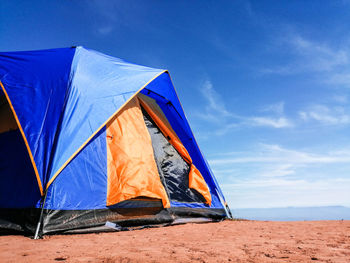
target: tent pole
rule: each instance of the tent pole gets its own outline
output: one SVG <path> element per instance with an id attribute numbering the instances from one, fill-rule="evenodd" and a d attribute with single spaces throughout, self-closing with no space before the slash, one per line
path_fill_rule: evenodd
<path id="1" fill-rule="evenodd" d="M 45 194 L 43 200 L 42 198 L 41 206 L 41 210 L 39 219 L 36 229 L 35 234 L 33 239 L 39 239 L 39 233 L 41 226 L 43 218 L 43 213 L 45 205 L 47 194 L 47 190 L 45 190 Z"/>

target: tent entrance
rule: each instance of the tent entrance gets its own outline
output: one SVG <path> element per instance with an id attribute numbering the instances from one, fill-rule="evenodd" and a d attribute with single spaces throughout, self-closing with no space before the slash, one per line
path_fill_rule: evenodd
<path id="1" fill-rule="evenodd" d="M 206 202 L 203 196 L 194 189 L 189 188 L 189 179 L 190 165 L 184 161 L 184 160 L 160 130 L 146 111 L 142 109 L 144 120 L 148 130 L 152 139 L 152 145 L 159 174 L 163 185 L 166 189 L 170 200 L 179 202 L 192 203 L 204 203 Z"/>
<path id="2" fill-rule="evenodd" d="M 0 96 L 0 134 L 7 132 L 13 131 L 18 129 L 18 128 L 17 124 L 7 100 L 5 96 L 3 95 L 4 96 Z"/>
<path id="3" fill-rule="evenodd" d="M 154 156 L 162 183 L 166 190 L 170 200 L 182 203 L 211 203 L 211 195 L 208 187 L 204 179 L 201 174 L 194 165 L 188 152 L 175 132 L 163 111 L 155 100 L 143 94 L 138 94 L 138 98 L 140 102 L 145 124 L 151 137 L 153 152 L 154 150 Z"/>
<path id="4" fill-rule="evenodd" d="M 108 178 L 107 186 L 107 206 L 111 206 L 126 200 L 143 196 L 162 200 L 164 207 L 170 207 L 170 203 L 165 190 L 160 181 L 154 157 L 150 136 L 144 123 L 140 104 L 137 98 L 133 98 L 107 125 L 106 133 L 107 137 L 107 164 Z"/>
<path id="5" fill-rule="evenodd" d="M 164 208 L 170 208 L 170 201 L 185 203 L 211 203 L 211 195 L 204 179 L 193 163 L 189 154 L 174 131 L 165 115 L 155 100 L 139 93 L 107 124 L 106 132 L 107 140 L 107 166 L 108 173 L 107 206 L 112 207 L 121 202 L 135 198 L 146 197 L 161 200 Z"/>

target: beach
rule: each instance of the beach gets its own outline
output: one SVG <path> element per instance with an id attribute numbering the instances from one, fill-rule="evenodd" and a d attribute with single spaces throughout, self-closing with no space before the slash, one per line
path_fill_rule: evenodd
<path id="1" fill-rule="evenodd" d="M 187 224 L 130 231 L 102 233 L 64 235 L 48 235 L 39 240 L 33 240 L 28 237 L 18 235 L 0 236 L 0 262 L 53 262 L 57 261 L 72 262 L 330 262 L 350 262 L 350 221 L 310 221 L 288 222 L 226 220 L 218 223 Z"/>

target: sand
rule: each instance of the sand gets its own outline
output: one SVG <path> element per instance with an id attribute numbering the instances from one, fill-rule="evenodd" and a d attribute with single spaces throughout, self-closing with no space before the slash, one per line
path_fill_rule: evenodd
<path id="1" fill-rule="evenodd" d="M 22 236 L 0 236 L 0 262 L 53 262 L 57 261 L 72 262 L 350 262 L 350 221 L 320 221 L 286 222 L 244 221 L 224 221 L 218 223 L 190 224 L 130 231 L 108 233 L 90 234 L 45 236 L 43 240 L 35 240 Z"/>

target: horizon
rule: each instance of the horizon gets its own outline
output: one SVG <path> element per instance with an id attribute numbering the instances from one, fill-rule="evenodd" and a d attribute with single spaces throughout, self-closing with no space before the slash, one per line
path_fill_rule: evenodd
<path id="1" fill-rule="evenodd" d="M 254 207 L 238 208 L 231 208 L 231 210 L 249 209 L 279 209 L 296 208 L 321 208 L 334 207 L 338 207 L 350 209 L 350 207 L 346 206 L 338 205 L 330 205 L 328 206 L 294 206 L 276 207 L 262 207 L 258 208 Z"/>
<path id="2" fill-rule="evenodd" d="M 275 221 L 299 221 L 340 220 L 350 220 L 350 207 L 340 206 L 320 206 L 316 207 L 290 207 L 268 208 L 251 208 L 231 209 L 231 213 L 233 214 L 234 218 L 238 218 L 252 220 Z"/>
<path id="3" fill-rule="evenodd" d="M 38 50 L 79 45 L 141 65 L 169 70 L 172 79 L 195 137 L 217 180 L 231 209 L 260 208 L 334 206 L 350 207 L 350 45 L 349 30 L 350 2 L 341 0 L 325 3 L 321 1 L 299 2 L 246 1 L 224 1 L 219 4 L 197 1 L 158 2 L 90 1 L 34 1 L 0 1 L 0 30 L 2 37 L 0 51 Z"/>

